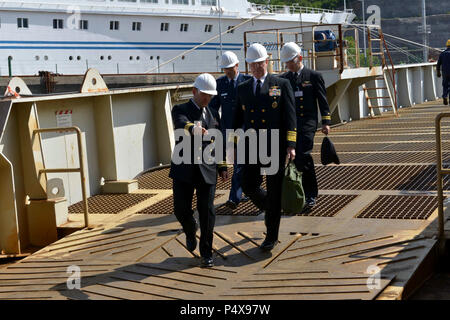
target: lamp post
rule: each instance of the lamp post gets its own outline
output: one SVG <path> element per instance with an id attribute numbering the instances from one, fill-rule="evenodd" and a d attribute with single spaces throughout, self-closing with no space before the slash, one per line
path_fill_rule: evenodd
<path id="1" fill-rule="evenodd" d="M 365 27 L 366 29 L 365 22 L 365 0 L 358 0 L 358 1 L 362 2 L 362 6 L 363 22 L 363 34 L 364 52 L 364 58 L 365 64 L 367 64 L 366 49 L 366 44 Z"/>
<path id="2" fill-rule="evenodd" d="M 220 0 L 218 0 L 219 19 L 219 31 L 220 47 L 220 51 L 222 57 L 222 39 L 221 18 L 222 11 L 220 3 Z"/>

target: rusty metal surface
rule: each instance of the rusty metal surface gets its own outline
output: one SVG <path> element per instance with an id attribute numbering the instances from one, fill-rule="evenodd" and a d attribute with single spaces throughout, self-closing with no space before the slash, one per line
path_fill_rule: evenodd
<path id="1" fill-rule="evenodd" d="M 150 198 L 156 194 L 108 194 L 106 195 L 96 195 L 88 198 L 89 213 L 97 213 L 116 214 L 141 202 Z M 68 207 L 69 213 L 82 213 L 84 209 L 81 201 L 72 205 Z"/>
<path id="2" fill-rule="evenodd" d="M 427 219 L 437 208 L 437 196 L 409 195 L 381 195 L 367 207 L 362 210 L 355 218 L 392 219 Z"/>
<path id="3" fill-rule="evenodd" d="M 173 195 L 170 195 L 170 196 L 156 203 L 137 212 L 139 214 L 172 214 L 174 211 L 174 204 Z M 196 210 L 197 204 L 197 198 L 196 194 L 193 195 L 192 208 L 194 210 Z M 217 198 L 222 195 L 216 193 L 214 198 Z"/>
<path id="4" fill-rule="evenodd" d="M 317 167 L 316 170 L 318 179 L 319 189 L 326 190 L 408 190 L 429 191 L 436 190 L 436 167 L 433 165 L 385 165 L 373 166 L 356 165 L 352 166 L 339 166 Z M 444 180 L 444 185 L 447 190 L 450 186 L 450 180 L 447 176 Z"/>
<path id="5" fill-rule="evenodd" d="M 0 299 L 69 299 L 74 300 L 97 299 L 135 299 L 158 300 L 187 299 L 191 300 L 216 299 L 375 299 L 395 278 L 399 285 L 412 276 L 416 265 L 432 248 L 436 241 L 404 235 L 394 235 L 389 233 L 369 234 L 360 233 L 306 234 L 281 232 L 278 244 L 270 255 L 257 248 L 264 238 L 264 232 L 249 231 L 248 224 L 218 226 L 214 234 L 215 267 L 208 269 L 198 268 L 198 249 L 191 253 L 184 246 L 184 236 L 176 229 L 169 229 L 165 226 L 132 227 L 146 221 L 142 215 L 137 217 L 125 223 L 123 232 L 109 234 L 101 229 L 79 232 L 50 246 L 34 255 L 4 269 L 0 269 Z M 67 271 L 70 266 L 77 266 L 81 273 L 81 288 L 72 290 L 67 287 Z M 380 287 L 372 288 L 367 287 L 368 276 L 367 268 L 371 265 L 377 265 L 381 271 Z"/>

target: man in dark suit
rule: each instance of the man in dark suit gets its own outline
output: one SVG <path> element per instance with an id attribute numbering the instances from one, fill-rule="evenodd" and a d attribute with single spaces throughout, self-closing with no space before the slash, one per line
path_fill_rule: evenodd
<path id="1" fill-rule="evenodd" d="M 222 55 L 220 67 L 224 70 L 225 75 L 217 79 L 217 90 L 218 94 L 212 99 L 209 106 L 217 111 L 221 110 L 221 127 L 223 131 L 223 137 L 227 136 L 225 130 L 229 129 L 233 129 L 233 115 L 236 104 L 236 98 L 237 86 L 242 82 L 251 78 L 252 77 L 239 73 L 239 61 L 236 55 L 232 51 L 227 51 Z M 231 182 L 231 187 L 228 201 L 226 202 L 226 206 L 232 210 L 236 208 L 243 198 L 241 185 L 243 164 L 238 164 L 235 160 L 233 167 L 233 174 Z"/>
<path id="2" fill-rule="evenodd" d="M 318 114 L 317 107 L 319 107 L 322 120 L 322 126 L 321 130 L 326 136 L 330 131 L 330 127 L 331 117 L 326 95 L 326 90 L 323 78 L 320 73 L 304 67 L 302 61 L 301 49 L 293 42 L 289 42 L 284 45 L 281 51 L 281 61 L 286 64 L 289 72 L 283 74 L 279 77 L 289 80 L 294 92 L 297 120 L 297 143 L 296 152 L 297 156 L 295 162 L 298 170 L 302 171 L 302 182 L 305 192 L 306 208 L 310 208 L 315 205 L 318 192 L 318 187 L 314 164 L 311 154 L 313 147 L 315 133 L 317 129 L 318 119 Z"/>
<path id="3" fill-rule="evenodd" d="M 234 115 L 234 129 L 243 128 L 247 130 L 252 129 L 256 130 L 258 138 L 265 132 L 270 136 L 278 129 L 279 135 L 277 155 L 272 153 L 272 157 L 278 157 L 278 166 L 275 174 L 266 175 L 267 192 L 261 188 L 263 176 L 261 170 L 264 166 L 260 160 L 261 155 L 256 150 L 260 157 L 256 164 L 251 164 L 247 159 L 244 166 L 242 186 L 244 192 L 258 208 L 265 211 L 265 222 L 267 229 L 266 238 L 260 246 L 261 250 L 270 251 L 277 244 L 281 215 L 281 189 L 286 157 L 295 160 L 296 132 L 296 125 L 294 98 L 288 81 L 267 73 L 268 59 L 267 51 L 262 45 L 255 43 L 248 48 L 246 60 L 249 64 L 253 77 L 238 86 L 236 111 Z M 251 152 L 258 148 L 259 142 L 251 145 L 244 139 L 240 139 L 240 143 L 246 143 L 246 153 Z M 269 136 L 267 149 L 271 150 L 270 143 L 271 139 Z"/>
<path id="4" fill-rule="evenodd" d="M 183 139 L 177 139 L 175 148 L 183 143 L 186 138 L 190 140 L 188 146 L 190 150 L 181 149 L 180 154 L 173 153 L 169 177 L 173 178 L 173 188 L 174 210 L 175 215 L 181 224 L 186 235 L 186 246 L 189 251 L 194 251 L 197 245 L 196 234 L 198 227 L 193 215 L 192 204 L 194 189 L 196 189 L 197 199 L 197 208 L 199 215 L 201 233 L 200 238 L 201 267 L 213 267 L 212 253 L 213 231 L 215 222 L 214 197 L 217 178 L 217 166 L 220 175 L 223 180 L 227 179 L 227 166 L 222 162 L 218 165 L 210 159 L 202 159 L 205 149 L 211 144 L 213 140 L 204 141 L 203 136 L 208 135 L 208 130 L 215 129 L 220 130 L 220 118 L 217 111 L 208 107 L 211 98 L 216 94 L 216 80 L 209 74 L 202 74 L 195 79 L 193 91 L 194 97 L 187 103 L 174 106 L 172 110 L 172 118 L 176 129 L 182 130 Z M 200 137 L 200 142 L 196 144 L 194 140 Z M 187 154 L 189 159 L 180 159 Z M 196 153 L 194 147 L 200 149 Z"/>
<path id="5" fill-rule="evenodd" d="M 437 76 L 439 77 L 443 77 L 442 83 L 443 89 L 443 101 L 444 105 L 448 105 L 448 97 L 450 93 L 450 39 L 448 39 L 446 45 L 447 49 L 440 54 L 439 57 L 436 67 L 437 69 Z M 441 66 L 442 68 L 442 75 L 441 72 Z"/>

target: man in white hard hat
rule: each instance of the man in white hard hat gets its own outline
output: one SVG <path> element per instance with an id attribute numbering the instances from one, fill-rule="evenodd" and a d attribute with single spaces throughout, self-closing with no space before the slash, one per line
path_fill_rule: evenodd
<path id="1" fill-rule="evenodd" d="M 237 129 L 243 126 L 245 130 L 254 129 L 259 135 L 263 132 L 270 136 L 275 128 L 279 133 L 279 153 L 271 156 L 278 156 L 278 167 L 275 174 L 266 176 L 267 192 L 261 188 L 262 181 L 261 168 L 266 167 L 260 162 L 253 164 L 246 162 L 244 166 L 242 186 L 244 192 L 258 208 L 265 211 L 265 222 L 267 229 L 266 238 L 260 246 L 261 250 L 270 251 L 277 243 L 281 217 L 281 195 L 285 161 L 287 157 L 291 160 L 295 160 L 296 132 L 296 121 L 294 99 L 291 87 L 288 81 L 268 73 L 267 69 L 269 61 L 267 52 L 264 46 L 256 43 L 250 46 L 247 51 L 246 60 L 249 64 L 253 77 L 238 86 L 236 112 L 234 116 L 234 128 Z M 256 144 L 247 144 L 245 149 L 258 148 Z M 271 138 L 269 137 L 267 150 L 271 149 L 269 145 Z"/>
<path id="2" fill-rule="evenodd" d="M 186 235 L 186 246 L 189 251 L 194 251 L 197 245 L 196 234 L 198 227 L 193 215 L 192 204 L 194 189 L 197 195 L 197 208 L 199 215 L 201 233 L 199 246 L 201 258 L 201 267 L 213 267 L 212 251 L 213 233 L 215 222 L 215 212 L 213 204 L 217 179 L 217 171 L 223 180 L 227 180 L 227 169 L 226 164 L 209 164 L 202 160 L 200 164 L 196 164 L 194 160 L 194 151 L 190 149 L 191 159 L 186 163 L 175 164 L 172 160 L 169 176 L 173 179 L 174 214 L 181 224 Z M 208 107 L 209 102 L 216 93 L 216 82 L 213 76 L 205 73 L 198 76 L 195 81 L 193 91 L 193 98 L 186 103 L 174 106 L 172 110 L 172 117 L 175 128 L 182 130 L 191 137 L 191 146 L 194 146 L 194 134 L 206 135 L 209 129 L 220 129 L 220 117 L 217 111 Z M 210 141 L 202 141 L 202 153 L 210 145 Z M 179 139 L 176 144 L 181 143 L 183 139 Z"/>
<path id="3" fill-rule="evenodd" d="M 233 114 L 235 110 L 237 86 L 242 82 L 251 78 L 252 77 L 239 73 L 239 61 L 236 55 L 231 51 L 227 51 L 222 54 L 220 67 L 224 70 L 225 75 L 217 79 L 217 90 L 218 94 L 211 100 L 210 107 L 218 111 L 221 110 L 221 127 L 225 138 L 225 129 L 233 129 Z M 226 206 L 232 210 L 236 209 L 240 202 L 245 199 L 242 194 L 241 179 L 242 181 L 242 171 L 243 165 L 239 164 L 235 161 L 233 168 L 233 173 L 231 181 L 231 187 L 229 197 Z"/>
<path id="4" fill-rule="evenodd" d="M 297 143 L 296 152 L 297 156 L 295 162 L 298 169 L 303 172 L 302 177 L 302 182 L 305 193 L 306 210 L 310 209 L 315 205 L 318 194 L 318 187 L 314 164 L 311 154 L 313 147 L 315 133 L 317 129 L 318 119 L 318 114 L 317 107 L 319 107 L 322 120 L 322 131 L 326 136 L 330 131 L 330 127 L 331 117 L 326 95 L 326 90 L 323 78 L 320 73 L 304 67 L 300 48 L 295 42 L 289 42 L 284 45 L 281 51 L 281 62 L 285 63 L 289 71 L 279 76 L 289 81 L 294 92 L 297 118 Z"/>

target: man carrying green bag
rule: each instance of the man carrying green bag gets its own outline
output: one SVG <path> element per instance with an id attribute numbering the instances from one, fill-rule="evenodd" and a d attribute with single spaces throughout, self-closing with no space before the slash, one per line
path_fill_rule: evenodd
<path id="1" fill-rule="evenodd" d="M 302 175 L 301 171 L 298 171 L 293 161 L 289 161 L 289 162 L 285 169 L 285 173 L 282 184 L 282 192 L 281 205 L 283 212 L 289 214 L 293 214 L 302 212 L 305 202 L 305 195 L 304 190 L 302 184 Z"/>

